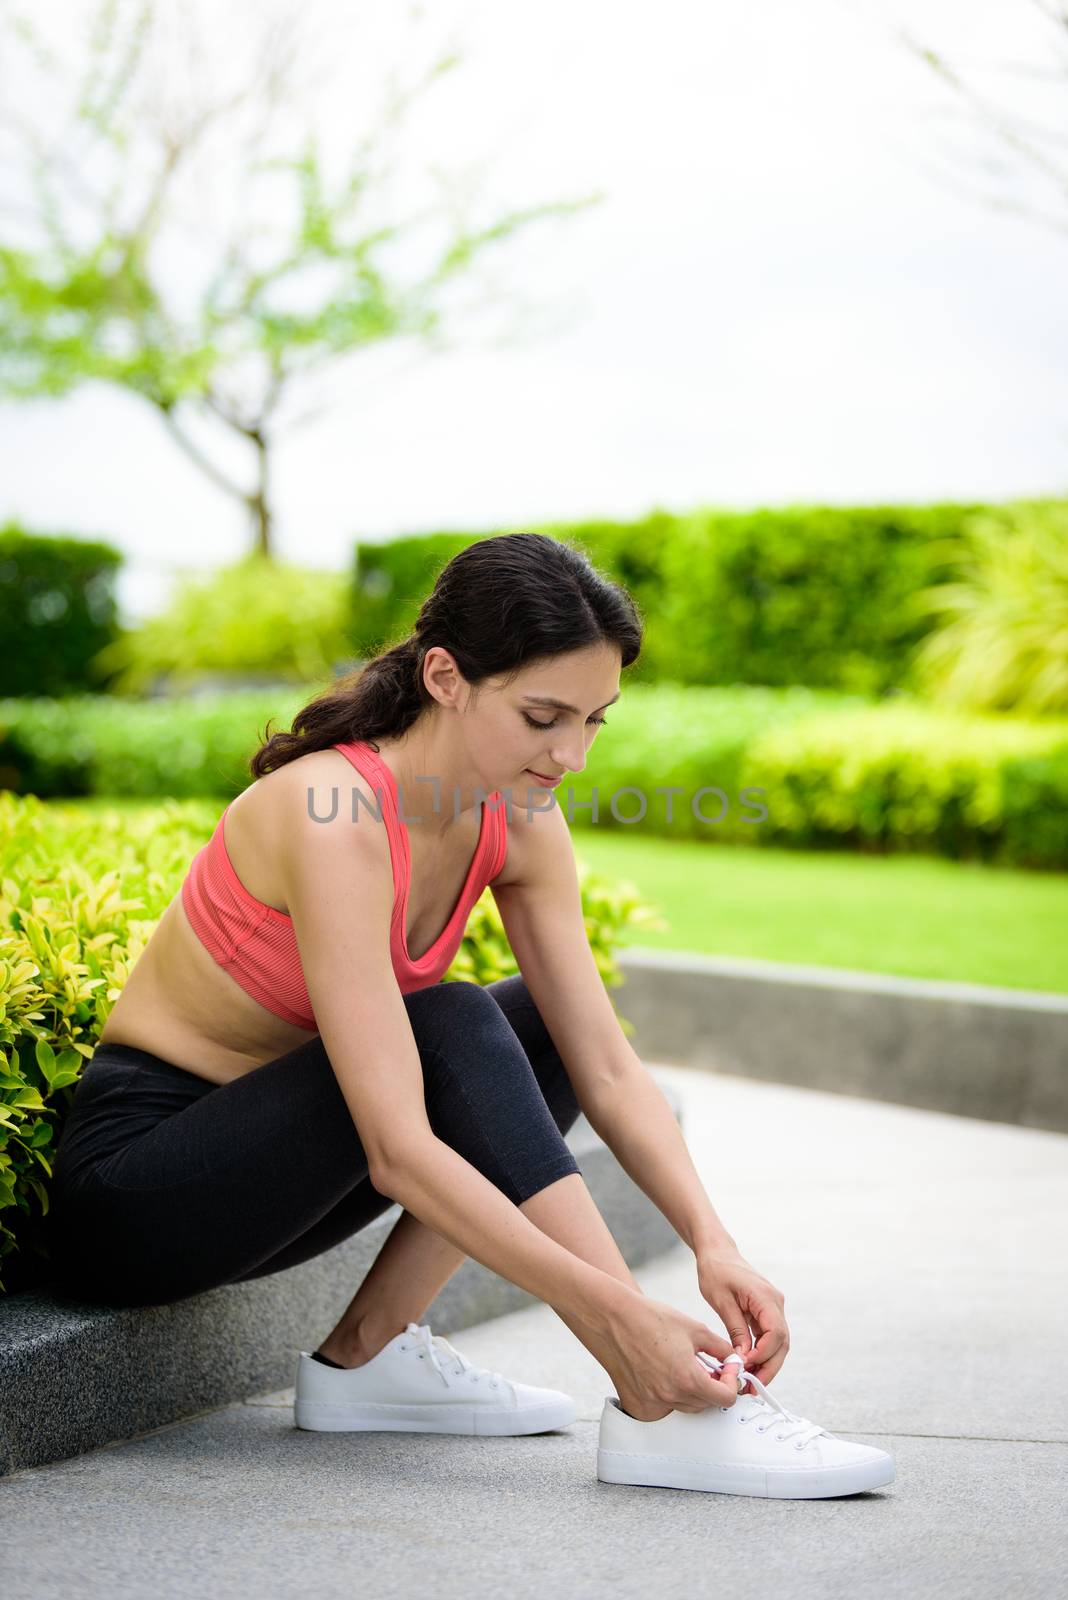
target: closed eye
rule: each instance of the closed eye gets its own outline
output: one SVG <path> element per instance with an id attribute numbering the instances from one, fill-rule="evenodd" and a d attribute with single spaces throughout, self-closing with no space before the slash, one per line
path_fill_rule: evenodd
<path id="1" fill-rule="evenodd" d="M 557 723 L 559 719 L 555 718 L 549 722 L 541 722 L 531 718 L 525 711 L 522 714 L 528 725 L 534 728 L 545 730 L 553 728 Z M 597 725 L 606 723 L 608 719 L 603 716 L 592 716 L 587 720 Z"/>

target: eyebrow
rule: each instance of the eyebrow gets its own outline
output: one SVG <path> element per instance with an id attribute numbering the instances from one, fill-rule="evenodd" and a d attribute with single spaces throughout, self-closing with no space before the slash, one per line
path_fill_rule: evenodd
<path id="1" fill-rule="evenodd" d="M 578 714 L 578 708 L 552 697 L 544 696 L 528 696 L 523 698 L 530 703 L 536 704 Z M 621 695 L 621 689 L 604 705 L 611 705 L 618 701 Z"/>

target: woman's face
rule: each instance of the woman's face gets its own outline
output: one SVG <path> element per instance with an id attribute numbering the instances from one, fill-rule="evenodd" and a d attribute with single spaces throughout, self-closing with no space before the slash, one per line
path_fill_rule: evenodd
<path id="1" fill-rule="evenodd" d="M 527 789 L 539 789 L 538 778 L 560 779 L 583 770 L 588 752 L 609 707 L 620 695 L 621 654 L 617 646 L 600 644 L 548 659 L 525 668 L 506 684 L 505 675 L 483 682 L 468 709 L 465 721 L 470 756 L 477 770 L 497 789 L 511 788 L 516 801 L 525 801 Z M 564 704 L 550 707 L 544 700 L 557 700 Z"/>

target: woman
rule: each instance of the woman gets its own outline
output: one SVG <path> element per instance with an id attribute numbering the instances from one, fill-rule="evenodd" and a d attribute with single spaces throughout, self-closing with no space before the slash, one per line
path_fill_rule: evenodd
<path id="1" fill-rule="evenodd" d="M 404 1210 L 349 1307 L 315 1352 L 299 1353 L 295 1418 L 300 1427 L 524 1434 L 573 1422 L 571 1398 L 478 1369 L 419 1319 L 467 1255 L 547 1302 L 607 1371 L 616 1389 L 603 1417 L 598 1473 L 617 1482 L 671 1482 L 680 1458 L 693 1458 L 684 1487 L 732 1488 L 721 1473 L 727 1417 L 733 1462 L 765 1481 L 769 1445 L 734 1427 L 734 1416 L 790 1417 L 753 1392 L 737 1404 L 742 1369 L 761 1391 L 782 1365 L 789 1344 L 781 1294 L 742 1259 L 702 1188 L 669 1105 L 623 1036 L 587 943 L 567 823 L 548 790 L 585 758 L 642 640 L 633 600 L 568 545 L 538 534 L 481 539 L 446 564 L 409 637 L 315 698 L 250 761 L 255 781 L 227 807 L 130 975 L 79 1084 L 54 1164 L 53 1247 L 63 1283 L 107 1305 L 157 1304 L 282 1270 L 331 1248 L 398 1201 Z M 724 1320 L 730 1339 L 640 1290 L 586 1187 L 564 1136 L 581 1110 L 694 1250 L 701 1292 Z M 483 887 L 490 883 L 521 973 L 486 986 L 442 981 Z M 819 1478 L 813 1451 L 788 1463 L 810 1486 Z M 794 1417 L 818 1439 L 824 1469 L 829 1436 Z"/>

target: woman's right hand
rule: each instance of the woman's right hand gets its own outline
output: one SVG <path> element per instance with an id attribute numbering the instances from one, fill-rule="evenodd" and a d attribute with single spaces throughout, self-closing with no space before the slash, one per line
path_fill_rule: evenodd
<path id="1" fill-rule="evenodd" d="M 720 1379 L 713 1376 L 697 1358 L 697 1351 L 704 1351 L 722 1360 L 733 1352 L 729 1341 L 713 1332 L 706 1324 L 669 1305 L 636 1292 L 616 1309 L 609 1330 L 589 1346 L 610 1376 L 623 1409 L 639 1421 L 657 1420 L 672 1410 L 695 1413 L 714 1405 L 732 1406 L 739 1392 L 733 1364 Z"/>

